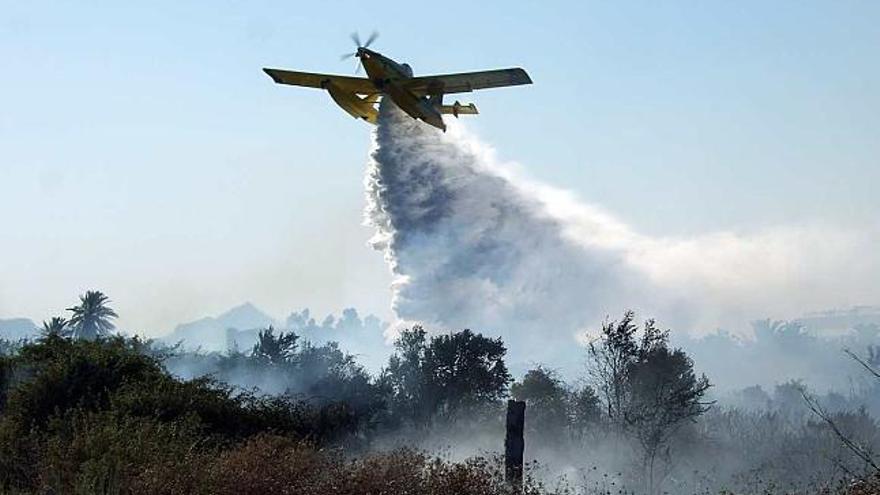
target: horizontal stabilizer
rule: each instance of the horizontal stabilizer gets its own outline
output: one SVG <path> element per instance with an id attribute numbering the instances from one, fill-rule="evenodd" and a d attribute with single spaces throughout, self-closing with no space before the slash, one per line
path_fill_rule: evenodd
<path id="1" fill-rule="evenodd" d="M 464 105 L 457 101 L 452 105 L 441 105 L 440 109 L 442 114 L 451 114 L 457 117 L 462 114 L 470 115 L 474 115 L 479 113 L 475 105 L 472 103 Z"/>

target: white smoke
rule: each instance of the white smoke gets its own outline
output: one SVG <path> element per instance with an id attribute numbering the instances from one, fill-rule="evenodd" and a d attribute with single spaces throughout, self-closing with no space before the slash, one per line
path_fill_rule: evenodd
<path id="1" fill-rule="evenodd" d="M 523 179 L 509 167 L 498 163 L 491 151 L 453 124 L 446 135 L 405 115 L 392 104 L 383 104 L 365 181 L 367 193 L 366 221 L 377 229 L 372 245 L 383 252 L 393 274 L 393 309 L 402 321 L 419 321 L 441 329 L 468 328 L 503 336 L 519 359 L 540 361 L 566 354 L 586 329 L 593 329 L 607 317 L 619 317 L 627 307 L 659 320 L 661 325 L 693 332 L 720 328 L 741 332 L 752 318 L 796 316 L 806 310 L 877 302 L 878 263 L 871 247 L 871 235 L 818 226 L 785 227 L 747 235 L 718 233 L 692 238 L 657 238 L 641 235 L 599 208 L 579 202 L 571 193 Z"/>

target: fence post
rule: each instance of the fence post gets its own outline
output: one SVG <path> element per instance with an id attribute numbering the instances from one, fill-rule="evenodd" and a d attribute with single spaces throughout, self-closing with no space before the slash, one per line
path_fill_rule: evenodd
<path id="1" fill-rule="evenodd" d="M 505 446 L 505 478 L 507 483 L 518 492 L 522 490 L 523 468 L 525 404 L 525 401 L 508 400 L 507 405 Z"/>

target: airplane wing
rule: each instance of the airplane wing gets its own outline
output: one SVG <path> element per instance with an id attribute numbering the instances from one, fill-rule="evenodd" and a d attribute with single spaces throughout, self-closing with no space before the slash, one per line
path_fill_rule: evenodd
<path id="1" fill-rule="evenodd" d="M 353 93 L 364 94 L 375 94 L 379 92 L 373 83 L 368 79 L 355 77 L 325 74 L 291 71 L 267 68 L 263 68 L 264 72 L 270 76 L 276 83 L 283 84 L 324 89 L 326 82 L 331 82 L 342 89 Z"/>
<path id="2" fill-rule="evenodd" d="M 403 82 L 403 86 L 417 95 L 444 93 L 442 94 L 469 92 L 475 90 L 509 86 L 527 84 L 531 85 L 532 81 L 524 69 L 519 68 L 451 74 L 416 77 Z"/>

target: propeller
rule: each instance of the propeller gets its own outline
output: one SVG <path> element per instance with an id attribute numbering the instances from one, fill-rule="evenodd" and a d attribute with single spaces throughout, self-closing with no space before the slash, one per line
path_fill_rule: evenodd
<path id="1" fill-rule="evenodd" d="M 379 37 L 379 32 L 374 30 L 369 37 L 365 43 L 361 42 L 359 34 L 356 32 L 352 33 L 350 36 L 352 40 L 358 48 L 367 48 Z"/>
<path id="2" fill-rule="evenodd" d="M 355 44 L 358 50 L 354 52 L 344 54 L 340 58 L 341 61 L 358 56 L 361 48 L 368 48 L 379 36 L 379 31 L 373 31 L 364 44 L 362 43 L 359 35 L 357 32 L 353 32 L 350 36 L 351 39 Z M 360 59 L 356 66 L 355 74 L 359 73 L 362 66 Z"/>

